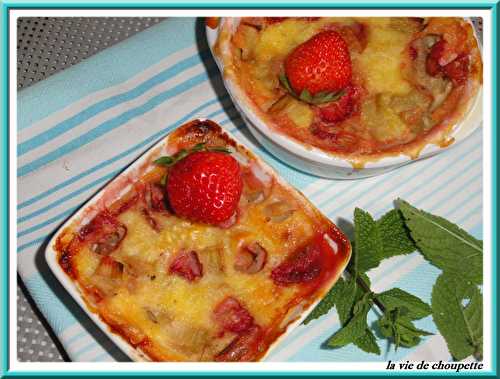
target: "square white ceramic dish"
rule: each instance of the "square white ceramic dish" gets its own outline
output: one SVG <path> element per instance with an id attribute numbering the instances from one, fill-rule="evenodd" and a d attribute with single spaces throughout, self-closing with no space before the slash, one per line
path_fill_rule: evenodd
<path id="1" fill-rule="evenodd" d="M 125 339 L 120 335 L 112 332 L 107 324 L 95 313 L 91 311 L 83 298 L 82 292 L 77 283 L 70 278 L 62 268 L 59 263 L 57 257 L 57 252 L 54 248 L 57 239 L 61 232 L 76 220 L 83 216 L 84 212 L 90 207 L 103 200 L 103 196 L 106 192 L 106 190 L 115 184 L 118 185 L 119 180 L 126 177 L 137 177 L 147 171 L 142 171 L 144 167 L 148 167 L 150 162 L 160 156 L 173 154 L 165 149 L 170 133 L 138 158 L 128 167 L 111 181 L 88 201 L 59 228 L 48 244 L 45 253 L 45 259 L 52 272 L 63 286 L 84 311 L 107 336 L 133 361 L 150 361 L 147 355 L 139 349 L 133 346 Z M 287 325 L 286 331 L 279 336 L 270 346 L 265 355 L 259 360 L 261 361 L 287 336 L 301 323 L 320 301 L 329 289 L 327 288 L 318 295 L 318 299 L 305 309 L 297 307 L 302 312 L 299 318 Z M 273 172 L 275 171 L 258 157 L 258 164 L 268 173 L 272 173 L 280 184 L 287 188 L 292 187 Z M 342 266 L 337 275 L 332 281 L 332 285 L 336 282 L 343 271 L 349 260 L 351 252 L 349 248 L 347 259 L 344 266 Z M 221 131 L 226 134 L 238 144 L 250 151 L 251 150 L 231 135 L 226 130 Z M 124 187 L 121 193 L 126 192 L 130 187 Z"/>

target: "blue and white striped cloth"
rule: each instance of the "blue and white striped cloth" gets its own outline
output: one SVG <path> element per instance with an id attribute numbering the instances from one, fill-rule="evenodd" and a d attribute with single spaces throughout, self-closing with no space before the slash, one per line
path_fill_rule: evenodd
<path id="1" fill-rule="evenodd" d="M 107 361 L 127 359 L 97 328 L 52 276 L 44 260 L 44 249 L 49 238 L 62 222 L 99 189 L 150 146 L 171 130 L 194 118 L 210 118 L 223 126 L 270 164 L 288 181 L 300 190 L 334 222 L 351 221 L 354 207 L 358 206 L 369 211 L 377 217 L 393 208 L 393 199 L 402 197 L 418 207 L 443 216 L 461 225 L 478 238 L 482 238 L 482 135 L 480 129 L 458 146 L 433 158 L 412 164 L 383 176 L 357 181 L 334 181 L 319 179 L 297 171 L 279 161 L 262 149 L 250 135 L 223 88 L 216 68 L 203 42 L 203 28 L 192 18 L 167 20 L 77 65 L 20 92 L 18 96 L 18 219 L 18 271 L 34 299 L 72 359 L 76 361 Z M 438 334 L 428 337 L 416 348 L 387 352 L 386 341 L 379 341 L 383 354 L 378 356 L 365 353 L 352 346 L 334 350 L 321 349 L 321 344 L 339 327 L 336 312 L 332 311 L 306 326 L 299 326 L 268 358 L 272 361 L 378 361 L 406 359 L 450 359 L 444 341 Z M 439 272 L 416 254 L 388 260 L 370 274 L 375 291 L 398 286 L 429 301 L 432 285 Z M 438 332 L 430 317 L 418 322 L 418 326 L 432 332 Z"/>

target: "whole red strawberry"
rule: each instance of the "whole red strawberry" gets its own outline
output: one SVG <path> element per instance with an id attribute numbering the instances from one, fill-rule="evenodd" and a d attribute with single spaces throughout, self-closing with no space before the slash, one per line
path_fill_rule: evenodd
<path id="1" fill-rule="evenodd" d="M 285 60 L 285 73 L 292 89 L 298 94 L 306 90 L 312 95 L 322 92 L 333 92 L 338 91 L 344 88 L 351 82 L 352 72 L 352 68 L 351 61 L 347 44 L 338 32 L 332 31 L 325 31 L 316 35 L 307 41 L 295 48 Z"/>
<path id="2" fill-rule="evenodd" d="M 226 153 L 210 151 L 198 151 L 190 154 L 173 165 L 169 173 L 166 186 L 169 202 L 175 213 L 190 220 L 210 224 L 218 224 L 229 219 L 235 213 L 242 191 L 243 184 L 238 162 L 230 155 Z"/>

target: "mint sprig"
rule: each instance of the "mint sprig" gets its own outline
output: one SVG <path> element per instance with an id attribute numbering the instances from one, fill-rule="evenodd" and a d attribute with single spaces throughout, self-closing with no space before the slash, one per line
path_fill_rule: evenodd
<path id="1" fill-rule="evenodd" d="M 465 279 L 469 279 L 476 284 L 482 284 L 482 263 L 483 259 L 482 242 L 476 239 L 458 226 L 443 218 L 417 209 L 401 199 L 397 203 L 405 219 L 405 223 L 410 231 L 413 239 L 424 257 L 431 263 L 446 272 L 453 273 Z"/>
<path id="2" fill-rule="evenodd" d="M 279 76 L 279 80 L 284 89 L 297 99 L 312 105 L 317 105 L 326 103 L 338 100 L 341 97 L 345 94 L 345 90 L 333 91 L 335 92 L 322 91 L 317 93 L 313 95 L 306 89 L 302 90 L 302 91 L 299 95 L 293 90 L 285 73 L 282 72 Z"/>
<path id="3" fill-rule="evenodd" d="M 357 208 L 354 212 L 354 227 L 353 254 L 347 270 L 347 278 L 341 278 L 305 320 L 305 324 L 326 314 L 335 306 L 338 312 L 341 328 L 325 342 L 324 347 L 335 348 L 352 343 L 368 353 L 380 354 L 380 349 L 374 334 L 367 323 L 367 315 L 374 305 L 378 308 L 376 325 L 381 335 L 393 343 L 395 348 L 416 346 L 430 333 L 415 326 L 414 321 L 432 315 L 438 329 L 445 339 L 451 354 L 457 361 L 472 354 L 478 359 L 482 359 L 482 297 L 478 286 L 482 281 L 482 243 L 448 220 L 417 209 L 402 200 L 396 200 L 397 207 L 376 220 L 367 212 Z M 439 277 L 432 291 L 432 307 L 419 298 L 399 288 L 393 288 L 377 294 L 372 292 L 366 272 L 376 267 L 386 258 L 410 253 L 417 250 L 432 264 L 442 269 L 444 273 Z"/>
<path id="4" fill-rule="evenodd" d="M 341 347 L 351 343 L 354 343 L 358 338 L 363 337 L 368 326 L 367 323 L 367 315 L 373 304 L 373 300 L 368 292 L 365 296 L 354 304 L 353 311 L 353 315 L 347 323 L 339 330 L 327 340 L 326 345 L 329 347 Z"/>

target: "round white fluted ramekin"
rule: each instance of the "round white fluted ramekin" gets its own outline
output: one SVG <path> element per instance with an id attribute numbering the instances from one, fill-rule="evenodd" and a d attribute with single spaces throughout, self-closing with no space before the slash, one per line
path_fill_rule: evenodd
<path id="1" fill-rule="evenodd" d="M 231 53 L 229 36 L 235 32 L 240 22 L 240 18 L 221 18 L 217 29 L 206 28 L 208 43 L 217 64 L 222 74 L 224 84 L 236 107 L 253 135 L 264 147 L 281 160 L 301 171 L 322 177 L 334 179 L 355 179 L 379 175 L 397 168 L 432 156 L 458 145 L 482 124 L 482 85 L 474 99 L 470 103 L 466 113 L 459 123 L 454 125 L 448 138 L 455 141 L 451 144 L 445 147 L 432 143 L 427 144 L 419 153 L 417 158 L 413 158 L 406 154 L 393 155 L 367 162 L 361 167 L 353 167 L 352 161 L 309 145 L 303 144 L 272 127 L 260 116 L 261 112 L 238 84 L 233 75 L 227 75 L 223 58 Z M 219 38 L 225 34 L 225 38 L 217 47 L 218 52 L 214 53 L 214 48 Z"/>

